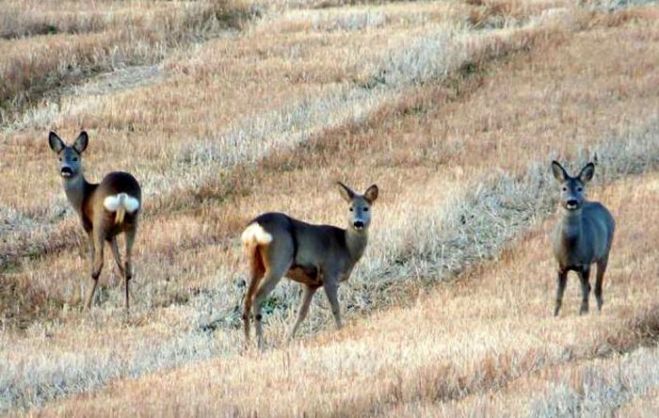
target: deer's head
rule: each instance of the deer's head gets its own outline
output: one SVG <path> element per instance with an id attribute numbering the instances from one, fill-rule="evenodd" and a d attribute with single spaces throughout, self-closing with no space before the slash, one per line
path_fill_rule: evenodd
<path id="1" fill-rule="evenodd" d="M 87 147 L 88 143 L 88 134 L 83 130 L 71 146 L 67 145 L 56 133 L 50 131 L 48 140 L 50 148 L 57 154 L 59 171 L 60 175 L 65 179 L 71 179 L 75 178 L 82 173 L 82 154 Z"/>
<path id="2" fill-rule="evenodd" d="M 356 231 L 363 231 L 368 229 L 371 219 L 371 206 L 378 196 L 378 189 L 377 185 L 372 185 L 362 194 L 355 193 L 351 188 L 340 182 L 338 182 L 340 194 L 349 204 L 348 213 L 349 227 Z"/>
<path id="3" fill-rule="evenodd" d="M 592 162 L 585 165 L 576 177 L 570 176 L 568 172 L 556 161 L 552 161 L 552 171 L 554 176 L 560 184 L 561 189 L 560 200 L 561 206 L 568 211 L 575 211 L 580 209 L 585 201 L 585 185 L 593 178 L 595 166 Z"/>

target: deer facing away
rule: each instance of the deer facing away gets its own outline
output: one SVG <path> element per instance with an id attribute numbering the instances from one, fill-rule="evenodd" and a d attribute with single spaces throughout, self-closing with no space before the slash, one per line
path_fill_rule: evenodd
<path id="1" fill-rule="evenodd" d="M 322 286 L 330 303 L 337 328 L 342 328 L 338 292 L 339 283 L 348 279 L 355 265 L 361 257 L 367 245 L 368 231 L 371 219 L 371 207 L 378 196 L 378 189 L 376 185 L 370 186 L 363 195 L 356 193 L 345 185 L 338 182 L 341 195 L 349 204 L 347 229 L 342 229 L 334 226 L 309 224 L 290 217 L 282 213 L 265 213 L 252 220 L 242 234 L 242 241 L 250 267 L 250 281 L 244 301 L 244 310 L 243 314 L 245 342 L 249 343 L 250 333 L 250 313 L 251 309 L 256 322 L 256 332 L 259 348 L 263 347 L 261 304 L 284 276 L 303 285 L 303 295 L 297 319 L 289 334 L 289 339 L 293 338 L 299 326 L 306 317 L 313 295 Z"/>
<path id="2" fill-rule="evenodd" d="M 138 217 L 141 206 L 141 190 L 139 184 L 131 174 L 123 172 L 112 172 L 106 175 L 100 184 L 92 184 L 85 179 L 82 169 L 82 154 L 88 146 L 88 134 L 82 131 L 71 147 L 67 145 L 52 131 L 49 135 L 49 146 L 58 155 L 59 170 L 68 200 L 80 217 L 82 225 L 89 238 L 91 250 L 91 275 L 93 283 L 87 298 L 86 307 L 90 309 L 104 261 L 103 251 L 105 242 L 109 243 L 117 266 L 125 281 L 125 293 L 126 313 L 129 308 L 129 282 L 132 277 L 132 266 L 131 253 L 137 229 Z M 125 233 L 125 263 L 122 264 L 116 239 L 119 233 Z"/>
<path id="3" fill-rule="evenodd" d="M 602 291 L 602 284 L 608 261 L 615 228 L 615 222 L 610 212 L 600 202 L 590 202 L 585 199 L 585 186 L 593 177 L 595 167 L 593 163 L 588 163 L 576 177 L 572 177 L 557 161 L 552 161 L 552 174 L 559 182 L 561 186 L 560 204 L 564 211 L 562 217 L 554 229 L 553 242 L 553 250 L 555 258 L 558 263 L 557 292 L 554 316 L 559 314 L 566 285 L 568 272 L 572 270 L 576 272 L 580 279 L 582 291 L 582 302 L 580 310 L 580 314 L 588 313 L 589 296 L 591 288 L 589 281 L 590 269 L 593 263 L 597 263 L 597 272 L 594 292 L 600 312 L 603 304 Z"/>

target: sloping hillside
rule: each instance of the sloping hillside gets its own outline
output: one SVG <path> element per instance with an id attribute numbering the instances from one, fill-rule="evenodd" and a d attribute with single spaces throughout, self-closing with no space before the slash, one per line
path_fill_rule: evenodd
<path id="1" fill-rule="evenodd" d="M 656 408 L 657 274 L 657 170 L 659 166 L 659 78 L 659 9 L 655 4 L 622 7 L 604 2 L 523 1 L 361 2 L 292 1 L 215 3 L 145 1 L 128 12 L 112 0 L 96 2 L 89 22 L 69 12 L 75 1 L 58 11 L 35 3 L 32 14 L 8 15 L 14 32 L 0 40 L 0 48 L 11 49 L 9 65 L 40 61 L 21 44 L 47 45 L 62 36 L 84 39 L 96 51 L 90 32 L 108 30 L 125 35 L 126 22 L 139 22 L 148 58 L 98 68 L 84 60 L 79 78 L 62 78 L 25 99 L 9 99 L 0 131 L 0 218 L 0 411 L 21 414 L 68 415 L 289 415 L 471 415 L 557 415 L 563 412 L 639 414 Z M 238 237 L 246 222 L 260 212 L 275 210 L 317 223 L 343 224 L 345 208 L 332 182 L 339 179 L 360 190 L 375 182 L 380 186 L 367 253 L 339 294 L 349 327 L 336 333 L 325 298 L 318 294 L 298 342 L 286 347 L 283 340 L 299 302 L 299 286 L 284 282 L 267 302 L 266 331 L 270 348 L 263 354 L 241 351 L 240 306 L 246 275 Z M 90 284 L 84 234 L 66 200 L 46 138 L 52 128 L 71 141 L 83 127 L 90 132 L 90 146 L 84 157 L 87 177 L 97 181 L 109 170 L 130 170 L 143 184 L 146 206 L 136 246 L 131 318 L 125 322 L 120 280 L 107 256 L 96 307 L 83 312 L 81 299 Z M 551 317 L 555 270 L 546 237 L 555 213 L 557 191 L 547 165 L 555 157 L 576 168 L 596 153 L 599 159 L 591 195 L 610 205 L 620 224 L 606 284 L 604 313 L 578 317 L 572 278 L 561 319 Z M 56 19 L 63 33 L 41 33 L 39 24 Z M 163 41 L 162 18 L 179 31 Z M 191 18 L 213 24 L 185 26 Z M 48 62 L 29 71 L 48 71 Z"/>

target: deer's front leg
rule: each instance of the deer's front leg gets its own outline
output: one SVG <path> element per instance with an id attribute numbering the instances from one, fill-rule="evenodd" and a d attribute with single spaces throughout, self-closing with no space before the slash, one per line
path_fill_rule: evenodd
<path id="1" fill-rule="evenodd" d="M 591 288 L 590 283 L 589 285 L 590 266 L 585 266 L 579 273 L 579 277 L 581 282 L 582 292 L 582 302 L 580 310 L 580 315 L 588 313 L 589 309 L 589 296 Z"/>
<path id="2" fill-rule="evenodd" d="M 331 306 L 332 312 L 334 316 L 337 329 L 341 329 L 342 325 L 340 312 L 340 308 L 338 298 L 338 292 L 339 282 L 337 274 L 327 274 L 324 279 L 325 279 L 323 285 L 325 291 Z"/>
<path id="3" fill-rule="evenodd" d="M 564 268 L 559 268 L 557 275 L 557 289 L 554 316 L 558 316 L 562 305 L 562 301 L 567 281 L 567 270 L 563 269 Z"/>

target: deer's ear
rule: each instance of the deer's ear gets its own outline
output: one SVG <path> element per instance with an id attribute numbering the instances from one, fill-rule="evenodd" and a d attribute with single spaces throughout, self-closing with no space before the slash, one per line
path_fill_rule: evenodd
<path id="1" fill-rule="evenodd" d="M 355 195 L 355 193 L 347 186 L 341 182 L 340 181 L 336 183 L 339 185 L 339 191 L 341 195 L 342 198 L 348 202 L 351 203 Z"/>
<path id="2" fill-rule="evenodd" d="M 561 182 L 562 182 L 568 179 L 568 174 L 564 168 L 562 167 L 560 163 L 554 160 L 551 165 L 553 175 L 555 179 Z"/>
<path id="3" fill-rule="evenodd" d="M 65 143 L 61 140 L 57 134 L 51 131 L 48 138 L 50 149 L 56 153 L 57 153 L 61 152 L 65 147 Z"/>
<path id="4" fill-rule="evenodd" d="M 365 199 L 371 204 L 376 200 L 378 196 L 379 190 L 377 185 L 373 184 L 368 188 L 364 194 Z"/>
<path id="5" fill-rule="evenodd" d="M 88 145 L 88 134 L 84 131 L 82 131 L 74 142 L 73 147 L 80 155 L 84 152 Z"/>
<path id="6" fill-rule="evenodd" d="M 579 179 L 584 183 L 586 183 L 593 179 L 595 166 L 592 162 L 590 162 L 582 169 L 579 175 Z"/>

